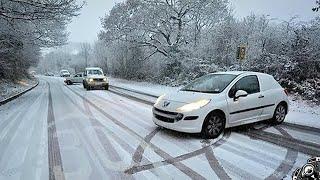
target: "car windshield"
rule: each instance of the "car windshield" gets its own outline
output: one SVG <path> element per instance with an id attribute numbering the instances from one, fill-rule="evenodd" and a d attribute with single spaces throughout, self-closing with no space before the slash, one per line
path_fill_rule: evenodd
<path id="1" fill-rule="evenodd" d="M 180 90 L 183 91 L 188 91 L 206 93 L 219 93 L 223 91 L 234 78 L 235 80 L 236 75 L 228 74 L 210 74 L 197 79 Z"/>
<path id="2" fill-rule="evenodd" d="M 63 69 L 62 73 L 70 73 L 68 71 L 64 70 Z"/>
<path id="3" fill-rule="evenodd" d="M 88 74 L 93 75 L 102 75 L 103 74 L 101 70 L 88 70 Z"/>

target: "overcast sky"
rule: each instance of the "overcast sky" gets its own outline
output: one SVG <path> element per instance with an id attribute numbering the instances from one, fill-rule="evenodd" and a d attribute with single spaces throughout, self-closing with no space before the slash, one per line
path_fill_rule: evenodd
<path id="1" fill-rule="evenodd" d="M 230 0 L 234 9 L 234 13 L 237 18 L 241 18 L 248 15 L 252 13 L 259 14 L 265 14 L 269 15 L 273 18 L 276 18 L 280 20 L 287 20 L 294 15 L 298 15 L 302 21 L 309 20 L 317 16 L 320 12 L 316 13 L 311 10 L 315 4 L 315 0 Z M 69 41 L 72 42 L 92 42 L 97 39 L 97 33 L 101 30 L 101 26 L 100 17 L 104 17 L 105 14 L 109 12 L 116 3 L 124 1 L 125 0 L 87 0 L 87 5 L 83 8 L 79 17 L 74 18 L 72 23 L 68 27 L 68 31 L 70 32 Z"/>

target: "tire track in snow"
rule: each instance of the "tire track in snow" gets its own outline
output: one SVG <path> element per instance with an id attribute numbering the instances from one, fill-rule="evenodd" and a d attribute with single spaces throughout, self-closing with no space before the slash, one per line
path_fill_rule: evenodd
<path id="1" fill-rule="evenodd" d="M 145 146 L 144 146 L 141 144 L 140 144 L 133 155 L 132 160 L 133 160 L 135 164 L 140 164 L 142 160 L 143 155 L 145 150 Z M 144 138 L 144 141 L 148 143 L 150 143 L 151 139 L 160 131 L 160 128 L 158 127 L 155 129 Z"/>
<path id="2" fill-rule="evenodd" d="M 173 157 L 169 155 L 169 154 L 162 150 L 158 147 L 151 143 L 148 143 L 144 141 L 144 138 L 134 131 L 115 118 L 111 115 L 107 113 L 102 109 L 86 98 L 79 93 L 72 89 L 67 86 L 72 92 L 82 98 L 90 105 L 106 117 L 114 123 L 120 127 L 124 129 L 129 133 L 140 140 L 141 140 L 145 147 L 146 146 L 150 146 L 154 151 L 155 152 L 163 158 L 166 159 L 172 159 Z M 205 178 L 182 163 L 180 162 L 176 162 L 172 164 L 174 166 L 188 176 L 193 179 L 205 179 Z"/>
<path id="3" fill-rule="evenodd" d="M 27 103 L 23 105 L 22 111 L 18 111 L 11 117 L 15 119 L 9 119 L 9 118 L 6 120 L 11 121 L 12 126 L 9 122 L 2 128 L 8 128 L 8 126 L 10 126 L 7 130 L 7 134 L 1 139 L 0 144 L 0 174 L 4 176 L 11 176 L 19 171 L 21 171 L 22 167 L 20 166 L 21 167 L 12 168 L 8 170 L 4 170 L 5 168 L 6 161 L 3 161 L 3 158 L 7 158 L 8 157 L 4 157 L 5 153 L 8 149 L 10 142 L 17 136 L 19 127 L 23 121 L 25 116 L 31 107 L 32 107 L 41 100 L 42 96 L 42 94 L 38 95 L 40 96 L 32 96 L 30 101 Z"/>
<path id="4" fill-rule="evenodd" d="M 100 132 L 104 131 L 108 131 L 106 132 L 109 136 L 110 134 L 123 149 L 132 153 L 133 155 L 134 150 L 130 145 L 113 132 L 108 129 L 98 120 L 92 115 L 91 120 L 93 120 L 92 125 L 93 128 L 99 130 Z M 171 179 L 167 173 L 162 170 L 158 171 L 151 170 L 152 173 L 159 177 L 166 179 Z M 67 95 L 66 96 L 66 97 L 78 110 L 84 114 L 86 114 L 86 111 L 80 107 Z M 142 157 L 143 160 L 151 163 L 149 160 L 144 157 Z M 81 100 L 83 100 L 82 97 Z"/>
<path id="5" fill-rule="evenodd" d="M 279 146 L 285 147 L 287 152 L 286 153 L 285 158 L 274 171 L 274 172 L 267 177 L 265 178 L 269 180 L 278 179 L 283 179 L 290 171 L 293 167 L 298 156 L 298 151 L 294 151 L 292 148 L 284 146 L 285 145 L 281 145 Z M 285 138 L 291 140 L 289 139 L 295 140 L 293 137 L 282 128 L 278 125 L 277 126 L 273 126 L 268 123 L 269 124 L 261 124 L 265 126 L 254 130 L 256 131 L 258 130 L 262 132 L 266 129 L 270 127 L 273 127 L 281 133 Z M 271 140 L 269 141 L 266 142 L 274 143 L 276 143 Z M 255 138 L 260 138 L 256 136 L 255 136 Z"/>
<path id="6" fill-rule="evenodd" d="M 6 129 L 11 122 L 12 124 L 12 119 L 17 120 L 19 115 L 21 114 L 24 115 L 30 106 L 31 107 L 34 103 L 39 97 L 40 96 L 32 96 L 32 94 L 30 93 L 28 93 L 23 96 L 19 97 L 19 100 L 23 99 L 27 99 L 29 98 L 30 100 L 23 101 L 21 105 L 20 103 L 17 108 L 16 106 L 14 107 L 18 109 L 8 117 L 0 122 L 0 132 L 4 132 L 5 128 Z M 45 85 L 41 83 L 41 86 L 43 86 Z M 23 110 L 25 111 L 21 111 L 21 109 Z M 17 101 L 18 99 L 14 100 Z M 38 88 L 40 88 L 39 85 Z M 18 102 L 13 102 L 16 103 Z M 29 103 L 32 102 L 31 104 Z M 35 88 L 34 90 L 36 90 Z"/>
<path id="7" fill-rule="evenodd" d="M 230 180 L 232 180 L 231 179 L 225 170 L 221 165 L 218 160 L 215 156 L 213 150 L 213 148 L 215 148 L 221 145 L 226 142 L 227 139 L 224 139 L 230 137 L 231 132 L 229 130 L 226 132 L 224 132 L 224 137 L 226 137 L 221 140 L 221 139 L 214 144 L 216 146 L 209 146 L 205 148 L 205 156 L 208 161 L 209 164 L 211 168 L 216 174 L 219 178 L 219 179 Z"/>
<path id="8" fill-rule="evenodd" d="M 257 139 L 274 144 L 281 147 L 288 148 L 292 149 L 298 152 L 304 153 L 304 154 L 312 156 L 316 156 L 320 154 L 320 145 L 315 143 L 307 142 L 294 138 L 276 134 L 264 131 L 250 129 L 252 130 L 246 131 L 238 131 L 238 132 L 254 139 Z"/>
<path id="9" fill-rule="evenodd" d="M 49 180 L 64 180 L 65 178 L 63 170 L 62 162 L 58 138 L 56 130 L 55 120 L 53 108 L 52 97 L 50 84 L 47 81 L 48 85 L 49 92 L 48 113 L 47 119 L 48 133 L 48 153 L 49 173 Z"/>
<path id="10" fill-rule="evenodd" d="M 315 127 L 304 126 L 296 124 L 289 123 L 285 122 L 284 122 L 279 126 L 282 126 L 289 129 L 295 130 L 299 132 L 306 132 L 310 134 L 317 135 L 315 136 L 320 136 L 320 129 Z"/>
<path id="11" fill-rule="evenodd" d="M 298 156 L 298 152 L 297 151 L 293 151 L 291 148 L 287 148 L 287 152 L 285 158 L 275 170 L 271 175 L 266 178 L 267 180 L 278 179 L 283 179 L 290 171 L 293 167 Z M 276 129 L 283 135 L 290 138 L 294 138 L 292 136 L 283 129 L 279 127 L 275 126 Z"/>
<path id="12" fill-rule="evenodd" d="M 121 161 L 122 160 L 118 153 L 114 148 L 109 139 L 101 130 L 101 129 L 94 128 L 94 130 L 96 133 L 100 142 L 102 145 L 104 149 L 111 161 L 116 163 Z M 124 174 L 106 167 L 108 169 L 106 169 L 109 175 L 111 173 L 112 176 L 110 177 L 113 179 L 135 179 L 130 175 L 126 175 Z M 83 100 L 83 104 L 85 109 L 85 113 L 88 114 L 91 125 L 94 126 L 94 124 L 99 124 L 97 125 L 101 126 L 97 120 L 93 118 L 93 115 L 87 102 L 84 98 Z"/>
<path id="13" fill-rule="evenodd" d="M 138 164 L 142 161 L 139 159 L 143 154 L 145 147 L 143 149 L 143 145 L 140 145 L 137 149 L 133 157 L 133 160 L 139 165 L 134 166 L 126 171 L 128 173 L 132 174 L 156 168 L 167 165 L 172 164 L 198 156 L 202 154 L 205 154 L 209 164 L 212 169 L 217 175 L 220 179 L 226 179 L 226 177 L 228 177 L 227 173 L 225 172 L 223 168 L 215 157 L 211 148 L 215 148 L 220 146 L 225 143 L 230 136 L 230 131 L 226 131 L 223 136 L 223 137 L 213 144 L 209 145 L 204 145 L 203 148 L 172 158 L 157 162 L 141 165 Z M 159 132 L 160 128 L 158 128 L 146 136 L 145 140 L 151 141 L 151 140 L 157 132 Z"/>

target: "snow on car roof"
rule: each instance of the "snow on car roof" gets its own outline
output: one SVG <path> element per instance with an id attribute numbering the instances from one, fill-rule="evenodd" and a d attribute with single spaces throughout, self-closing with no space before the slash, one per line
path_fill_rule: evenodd
<path id="1" fill-rule="evenodd" d="M 86 70 L 98 70 L 96 69 L 101 70 L 101 68 L 97 67 L 88 67 L 90 68 L 86 68 Z"/>
<path id="2" fill-rule="evenodd" d="M 212 74 L 227 74 L 238 75 L 248 72 L 246 71 L 228 71 L 224 72 L 217 72 Z"/>
<path id="3" fill-rule="evenodd" d="M 255 74 L 258 75 L 256 74 L 265 75 L 269 75 L 267 74 L 258 72 L 248 71 L 228 71 L 224 72 L 217 72 L 212 74 L 230 74 L 234 75 L 247 74 Z"/>

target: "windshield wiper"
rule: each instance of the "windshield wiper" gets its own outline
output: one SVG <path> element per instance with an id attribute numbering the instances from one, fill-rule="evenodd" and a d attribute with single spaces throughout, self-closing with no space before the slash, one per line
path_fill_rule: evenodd
<path id="1" fill-rule="evenodd" d="M 205 91 L 195 90 L 187 89 L 183 89 L 180 91 L 185 91 L 194 92 L 207 93 L 212 93 L 217 94 L 215 93 L 220 93 L 220 91 Z"/>
<path id="2" fill-rule="evenodd" d="M 214 93 L 215 94 L 220 93 L 220 91 L 200 91 L 198 92 L 205 93 Z"/>
<path id="3" fill-rule="evenodd" d="M 201 91 L 189 89 L 183 89 L 180 91 L 184 91 L 195 92 L 201 92 Z"/>

